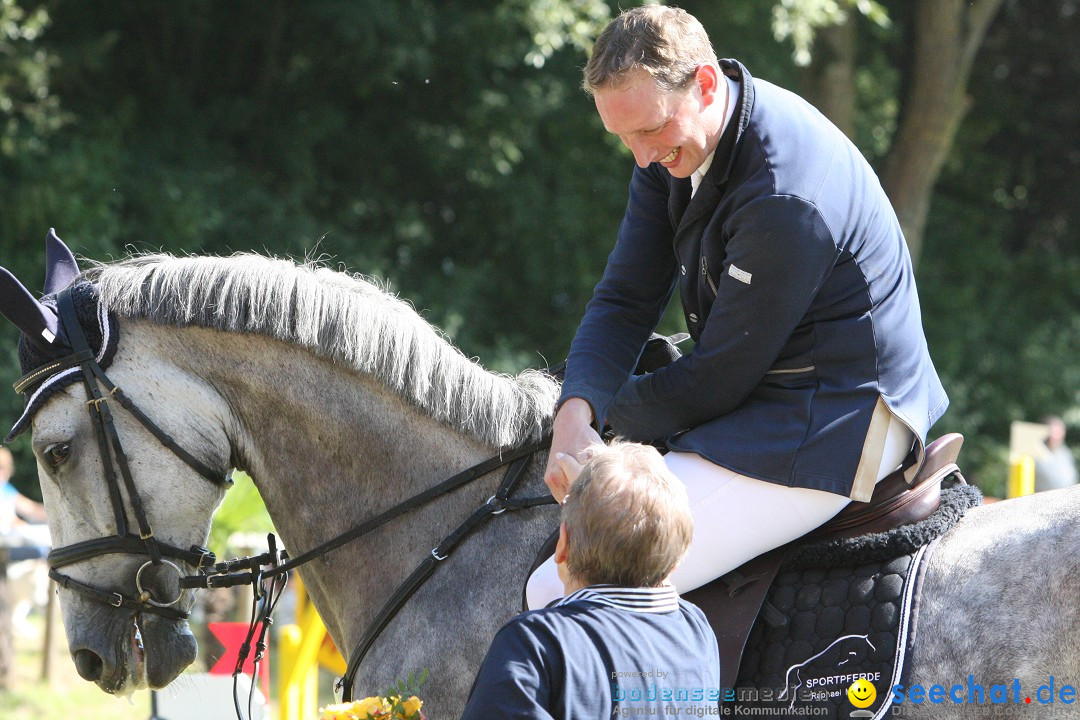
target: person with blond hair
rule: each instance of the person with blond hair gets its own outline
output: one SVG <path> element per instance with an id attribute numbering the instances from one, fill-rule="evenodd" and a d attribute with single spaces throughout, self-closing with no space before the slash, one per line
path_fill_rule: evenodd
<path id="1" fill-rule="evenodd" d="M 921 463 L 927 433 L 949 402 L 927 351 L 912 265 L 897 216 L 871 167 L 843 133 L 801 97 L 751 75 L 739 61 L 718 59 L 702 23 L 681 9 L 651 4 L 622 12 L 600 33 L 584 71 L 584 88 L 592 97 L 605 129 L 623 141 L 635 160 L 626 210 L 603 276 L 586 308 L 568 356 L 545 479 L 557 501 L 569 485 L 558 457 L 581 457 L 605 425 L 628 439 L 667 444 L 666 466 L 686 487 L 698 529 L 688 555 L 671 580 L 682 593 L 701 586 L 763 553 L 815 530 L 853 501 L 869 501 L 876 483 L 894 471 Z M 640 376 L 632 373 L 677 287 L 693 349 L 669 364 Z M 549 562 L 533 573 L 527 592 L 530 607 L 542 606 L 559 591 L 554 565 Z"/>
<path id="2" fill-rule="evenodd" d="M 561 522 L 554 557 L 566 596 L 547 608 L 529 611 L 512 619 L 496 635 L 475 680 L 462 719 L 512 718 L 559 719 L 673 714 L 676 707 L 716 711 L 719 694 L 719 665 L 716 639 L 701 610 L 680 598 L 667 579 L 686 553 L 694 532 L 686 491 L 666 468 L 658 451 L 652 447 L 617 441 L 610 446 L 594 446 L 584 467 L 571 457 L 562 457 L 563 469 L 573 479 L 561 509 Z"/>

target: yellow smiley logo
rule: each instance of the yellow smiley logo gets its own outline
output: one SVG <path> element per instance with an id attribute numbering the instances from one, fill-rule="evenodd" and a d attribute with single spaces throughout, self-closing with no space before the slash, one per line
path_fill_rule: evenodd
<path id="1" fill-rule="evenodd" d="M 850 686 L 847 691 L 848 698 L 852 705 L 858 708 L 866 708 L 872 704 L 876 698 L 876 689 L 873 684 L 865 679 L 859 679 Z"/>

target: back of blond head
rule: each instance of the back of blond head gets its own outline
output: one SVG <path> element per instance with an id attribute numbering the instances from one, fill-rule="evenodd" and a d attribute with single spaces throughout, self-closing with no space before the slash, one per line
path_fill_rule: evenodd
<path id="1" fill-rule="evenodd" d="M 620 86 L 635 70 L 642 70 L 651 75 L 659 89 L 670 92 L 685 90 L 693 82 L 696 70 L 700 65 L 717 62 L 716 54 L 704 28 L 696 18 L 679 8 L 654 5 L 647 5 L 626 10 L 610 22 L 596 39 L 591 56 L 584 70 L 583 88 L 591 94 L 600 89 Z"/>
<path id="2" fill-rule="evenodd" d="M 589 584 L 610 584 L 627 587 L 653 587 L 661 585 L 685 554 L 693 535 L 693 523 L 685 488 L 667 469 L 660 454 L 653 447 L 618 441 L 607 447 L 599 447 L 572 485 L 561 512 L 569 539 L 567 569 L 572 575 Z"/>

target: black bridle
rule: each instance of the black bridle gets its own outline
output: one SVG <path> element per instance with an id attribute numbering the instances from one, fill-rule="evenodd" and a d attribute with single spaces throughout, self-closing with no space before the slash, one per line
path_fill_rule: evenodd
<path id="1" fill-rule="evenodd" d="M 262 652 L 270 614 L 283 587 L 282 581 L 290 570 L 358 538 L 400 516 L 468 484 L 504 466 L 509 466 L 496 493 L 431 550 L 384 604 L 349 657 L 348 670 L 339 683 L 344 699 L 350 701 L 355 673 L 372 645 L 400 608 L 468 536 L 493 517 L 502 513 L 556 503 L 550 495 L 512 499 L 533 454 L 550 446 L 550 439 L 508 451 L 463 471 L 294 558 L 278 551 L 272 535 L 269 539 L 270 550 L 265 554 L 218 563 L 213 553 L 200 545 L 184 550 L 158 540 L 146 518 L 142 500 L 131 474 L 128 461 L 117 433 L 109 405 L 114 400 L 176 456 L 210 482 L 221 486 L 232 482 L 186 451 L 134 404 L 105 374 L 84 336 L 69 289 L 57 295 L 57 312 L 73 353 L 34 370 L 15 383 L 15 390 L 21 393 L 41 379 L 78 366 L 89 398 L 86 403 L 97 440 L 116 525 L 116 535 L 63 546 L 49 552 L 50 577 L 63 587 L 114 607 L 152 613 L 181 621 L 191 614 L 174 607 L 187 589 L 252 585 L 262 617 L 253 609 L 252 623 L 235 667 L 238 675 L 255 641 L 257 662 Z M 135 573 L 136 596 L 95 588 L 58 572 L 59 568 L 102 555 L 118 553 L 149 556 Z M 178 574 L 180 593 L 171 601 L 157 601 L 142 585 L 142 573 L 148 566 L 169 566 Z M 120 487 L 122 479 L 139 532 L 130 533 Z M 183 569 L 165 558 L 177 559 L 194 569 L 195 575 L 185 575 Z M 262 626 L 256 639 L 255 628 L 260 621 Z"/>
<path id="2" fill-rule="evenodd" d="M 132 402 L 117 385 L 111 382 L 96 360 L 77 318 L 70 288 L 57 295 L 57 313 L 73 353 L 35 370 L 16 382 L 15 389 L 20 392 L 46 374 L 52 375 L 72 367 L 79 367 L 88 398 L 86 403 L 96 437 L 115 521 L 115 535 L 76 543 L 52 550 L 48 556 L 49 574 L 60 586 L 114 607 L 152 613 L 176 620 L 186 619 L 190 613 L 175 607 L 184 594 L 182 589 L 173 600 L 158 600 L 143 586 L 142 574 L 149 567 L 170 567 L 181 578 L 185 573 L 178 565 L 164 558 L 175 559 L 197 570 L 215 562 L 214 554 L 202 547 L 194 546 L 185 550 L 158 540 L 146 517 L 142 499 L 134 482 L 126 455 L 116 430 L 109 404 L 114 401 L 127 411 L 164 446 L 190 467 L 214 484 L 225 485 L 230 482 L 224 475 L 213 470 L 179 445 Z M 103 555 L 117 553 L 149 556 L 136 572 L 134 582 L 136 592 L 134 596 L 120 592 L 95 588 L 60 572 L 60 568 Z M 122 480 L 139 533 L 130 533 L 121 488 Z"/>

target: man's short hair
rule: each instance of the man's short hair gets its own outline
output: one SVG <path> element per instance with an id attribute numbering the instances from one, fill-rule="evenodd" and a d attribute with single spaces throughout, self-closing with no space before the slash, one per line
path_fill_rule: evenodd
<path id="1" fill-rule="evenodd" d="M 655 5 L 647 5 L 626 10 L 610 22 L 596 39 L 591 56 L 584 70 L 583 89 L 591 94 L 600 89 L 619 86 L 636 68 L 650 73 L 660 90 L 670 92 L 685 90 L 693 82 L 697 68 L 704 64 L 717 63 L 716 55 L 705 29 L 696 18 L 679 8 Z"/>
<path id="2" fill-rule="evenodd" d="M 587 584 L 610 584 L 627 587 L 655 587 L 661 585 L 685 554 L 693 536 L 693 521 L 685 488 L 669 471 L 654 447 L 619 441 L 606 447 L 598 446 L 571 487 L 562 509 L 562 521 L 567 527 L 568 541 L 567 571 Z"/>

